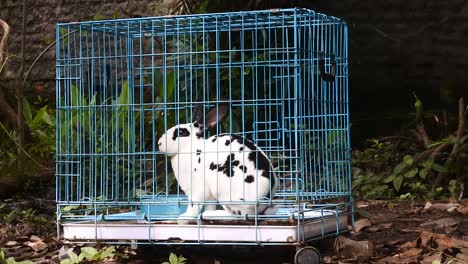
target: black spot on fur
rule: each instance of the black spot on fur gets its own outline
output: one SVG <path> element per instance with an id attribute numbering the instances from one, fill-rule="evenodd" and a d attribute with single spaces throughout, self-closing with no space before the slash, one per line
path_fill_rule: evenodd
<path id="1" fill-rule="evenodd" d="M 269 172 L 270 168 L 270 163 L 267 157 L 262 153 L 258 151 L 253 151 L 249 153 L 248 158 L 249 160 L 253 162 L 256 167 L 257 170 L 263 170 L 262 174 L 261 175 L 265 177 L 268 177 Z"/>
<path id="2" fill-rule="evenodd" d="M 240 201 L 244 201 L 244 198 L 239 198 Z"/>
<path id="3" fill-rule="evenodd" d="M 202 151 L 199 149 L 196 150 L 197 154 L 196 153 L 197 156 L 201 154 Z"/>
<path id="4" fill-rule="evenodd" d="M 212 142 L 215 142 L 217 139 L 217 137 L 216 134 L 212 140 Z"/>
<path id="5" fill-rule="evenodd" d="M 239 168 L 240 169 L 244 172 L 242 173 L 246 173 L 247 171 L 247 167 L 243 166 L 245 165 L 240 165 Z"/>
<path id="6" fill-rule="evenodd" d="M 219 167 L 219 165 L 218 164 L 214 164 L 214 163 L 213 161 L 210 165 L 209 169 L 212 170 L 218 169 Z"/>
<path id="7" fill-rule="evenodd" d="M 238 215 L 241 215 L 241 211 L 239 209 L 237 212 Z"/>
<path id="8" fill-rule="evenodd" d="M 226 147 L 227 146 L 231 143 L 231 140 L 226 140 L 225 143 Z"/>
<path id="9" fill-rule="evenodd" d="M 243 151 L 244 147 L 240 147 L 239 150 L 239 151 Z"/>
<path id="10" fill-rule="evenodd" d="M 197 122 L 195 122 L 194 125 L 194 127 L 198 128 L 198 127 L 202 126 Z"/>
<path id="11" fill-rule="evenodd" d="M 195 167 L 194 169 L 195 173 L 197 170 Z"/>
<path id="12" fill-rule="evenodd" d="M 233 165 L 234 167 L 235 165 L 233 164 L 235 157 L 235 156 L 232 152 L 227 158 L 225 162 L 222 166 L 218 168 L 218 171 L 221 171 L 229 177 L 233 177 L 234 175 Z"/>
<path id="13" fill-rule="evenodd" d="M 268 159 L 264 154 L 259 151 L 253 151 L 249 153 L 248 158 L 249 160 L 253 162 L 256 167 L 257 170 L 261 170 L 262 171 L 261 176 L 265 177 L 269 179 L 270 179 L 269 175 L 270 171 L 270 163 Z M 276 185 L 276 181 L 274 177 L 271 177 L 271 182 L 270 184 L 272 187 Z M 266 196 L 267 198 L 271 198 L 271 194 L 269 192 Z"/>
<path id="14" fill-rule="evenodd" d="M 190 134 L 189 130 L 185 128 L 176 128 L 174 131 L 172 138 L 174 140 L 178 137 L 188 137 Z"/>
<path id="15" fill-rule="evenodd" d="M 234 160 L 235 158 L 235 156 L 232 152 L 227 158 L 223 165 L 212 163 L 214 162 L 211 163 L 209 168 L 212 170 L 214 170 L 216 169 L 224 174 L 229 177 L 233 177 L 234 175 L 234 171 L 233 169 L 234 167 L 239 165 L 240 161 L 236 160 Z"/>
<path id="16" fill-rule="evenodd" d="M 239 144 L 244 145 L 249 149 L 252 150 L 257 150 L 257 148 L 253 142 L 248 139 L 242 137 L 238 135 L 232 135 L 231 141 L 232 141 L 236 140 Z"/>
<path id="17" fill-rule="evenodd" d="M 201 162 L 201 158 L 199 156 L 198 161 L 199 165 Z"/>
<path id="18" fill-rule="evenodd" d="M 254 177 L 252 175 L 249 175 L 243 180 L 247 183 L 252 183 L 254 181 Z"/>

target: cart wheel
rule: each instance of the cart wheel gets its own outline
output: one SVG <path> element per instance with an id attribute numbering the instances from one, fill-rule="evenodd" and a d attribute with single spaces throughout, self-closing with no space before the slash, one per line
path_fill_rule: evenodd
<path id="1" fill-rule="evenodd" d="M 295 255 L 294 258 L 294 264 L 320 264 L 321 262 L 321 257 L 319 251 L 315 248 L 310 246 L 306 246 L 297 250 Z"/>

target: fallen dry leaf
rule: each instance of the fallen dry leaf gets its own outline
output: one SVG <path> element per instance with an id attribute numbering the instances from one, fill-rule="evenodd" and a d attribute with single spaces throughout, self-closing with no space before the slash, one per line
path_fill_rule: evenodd
<path id="1" fill-rule="evenodd" d="M 455 243 L 453 239 L 448 236 L 444 234 L 440 234 L 432 233 L 427 231 L 423 231 L 418 239 L 419 242 L 420 240 L 420 245 L 426 247 L 434 248 L 442 250 L 449 248 L 454 247 Z"/>
<path id="2" fill-rule="evenodd" d="M 432 205 L 433 204 L 428 201 L 425 203 L 424 210 L 429 210 L 431 207 Z"/>
<path id="3" fill-rule="evenodd" d="M 382 228 L 379 226 L 371 226 L 370 228 L 369 226 L 366 230 L 369 232 L 374 233 L 380 231 Z"/>
<path id="4" fill-rule="evenodd" d="M 431 264 L 435 261 L 441 261 L 442 259 L 442 254 L 441 252 L 437 252 L 437 253 L 431 255 L 425 256 L 424 257 L 421 261 L 421 264 Z"/>
<path id="5" fill-rule="evenodd" d="M 418 256 L 415 256 L 404 258 L 401 257 L 397 255 L 392 257 L 387 257 L 379 260 L 373 263 L 380 264 L 412 264 L 417 263 Z"/>
<path id="6" fill-rule="evenodd" d="M 463 249 L 468 249 L 468 240 L 464 240 L 455 238 L 452 238 L 452 239 L 454 243 L 454 247 L 456 247 L 462 249 L 463 252 Z M 467 254 L 468 256 L 468 252 L 466 252 Z M 467 251 L 468 251 L 468 250 L 464 250 Z"/>
<path id="7" fill-rule="evenodd" d="M 408 258 L 412 257 L 417 256 L 423 251 L 423 249 L 417 248 L 414 248 L 410 249 L 400 254 L 398 254 L 398 257 L 403 258 Z"/>
<path id="8" fill-rule="evenodd" d="M 355 222 L 355 229 L 354 229 L 356 233 L 363 229 L 363 228 L 371 226 L 371 223 L 369 219 L 361 219 Z"/>
<path id="9" fill-rule="evenodd" d="M 5 246 L 10 247 L 15 246 L 19 244 L 17 241 L 8 241 L 5 245 Z"/>
<path id="10" fill-rule="evenodd" d="M 460 204 L 456 203 L 434 203 L 436 204 L 432 204 L 431 208 L 438 210 L 453 210 L 460 206 Z"/>
<path id="11" fill-rule="evenodd" d="M 457 259 L 463 261 L 464 263 L 468 263 L 468 255 L 462 253 L 458 253 L 456 256 Z"/>
<path id="12" fill-rule="evenodd" d="M 383 243 L 386 245 L 392 245 L 390 246 L 395 245 L 401 242 L 401 239 L 396 239 L 398 240 L 393 240 Z"/>
<path id="13" fill-rule="evenodd" d="M 362 208 L 369 207 L 369 204 L 366 202 L 359 201 L 361 202 L 357 202 L 356 205 L 357 208 Z"/>
<path id="14" fill-rule="evenodd" d="M 457 208 L 457 212 L 462 213 L 460 214 L 467 215 L 468 213 L 468 206 L 463 205 Z"/>
<path id="15" fill-rule="evenodd" d="M 351 257 L 353 258 L 362 256 L 363 257 L 369 257 L 373 256 L 374 252 L 374 246 L 372 241 L 364 240 L 366 241 L 357 241 L 346 238 L 342 236 L 338 236 L 335 241 L 334 246 L 336 252 L 338 256 L 345 257 Z"/>
<path id="16" fill-rule="evenodd" d="M 35 242 L 41 241 L 44 240 L 38 237 L 39 236 L 32 235 L 31 236 L 29 239 L 30 241 Z"/>
<path id="17" fill-rule="evenodd" d="M 378 260 L 373 263 L 377 264 L 388 264 L 395 263 L 394 260 L 394 258 L 390 256 L 388 257 L 386 257 Z"/>
<path id="18" fill-rule="evenodd" d="M 404 243 L 399 247 L 402 249 L 407 249 L 414 248 L 416 247 L 416 243 L 411 241 L 409 241 Z"/>
<path id="19" fill-rule="evenodd" d="M 394 224 L 390 223 L 383 223 L 385 224 L 381 224 L 380 226 L 385 229 L 391 228 L 390 227 Z"/>
<path id="20" fill-rule="evenodd" d="M 41 241 L 36 241 L 38 242 L 30 242 L 29 241 L 28 246 L 32 248 L 35 252 L 43 250 L 46 248 L 47 248 L 47 244 L 45 244 L 45 243 Z"/>
<path id="21" fill-rule="evenodd" d="M 429 229 L 434 230 L 438 230 L 443 231 L 447 234 L 449 234 L 457 230 L 459 222 L 461 221 L 459 219 L 449 218 L 443 218 L 437 220 L 420 224 L 420 227 Z"/>

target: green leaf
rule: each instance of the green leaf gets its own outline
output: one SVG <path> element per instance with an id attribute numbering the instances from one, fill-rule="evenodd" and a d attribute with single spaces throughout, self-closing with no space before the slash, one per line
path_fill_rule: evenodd
<path id="1" fill-rule="evenodd" d="M 83 247 L 82 249 L 81 247 L 81 252 L 80 256 L 83 255 L 84 257 L 85 258 L 89 260 L 95 260 L 95 256 L 99 254 L 98 250 L 92 247 Z"/>
<path id="2" fill-rule="evenodd" d="M 425 180 L 427 175 L 429 171 L 429 170 L 428 168 L 424 168 L 420 170 L 419 169 L 419 174 L 420 178 L 424 180 L 424 178 Z"/>
<path id="3" fill-rule="evenodd" d="M 49 116 L 48 115 L 46 111 L 48 106 L 46 105 L 39 110 L 34 117 L 34 119 L 30 122 L 29 126 L 34 130 L 40 122 L 48 118 L 43 116 L 45 116 L 45 115 Z M 50 122 L 50 117 L 48 117 L 49 119 Z"/>
<path id="4" fill-rule="evenodd" d="M 68 254 L 69 258 L 72 262 L 73 263 L 79 263 L 79 261 L 81 261 L 78 256 L 77 254 L 72 251 L 70 251 L 66 254 Z"/>
<path id="5" fill-rule="evenodd" d="M 170 253 L 169 260 L 170 263 L 172 264 L 176 264 L 178 263 L 178 259 L 176 255 L 174 253 Z"/>
<path id="6" fill-rule="evenodd" d="M 105 250 L 101 252 L 101 259 L 104 259 L 113 255 L 114 250 L 115 252 L 115 247 L 113 246 L 111 246 L 105 249 Z"/>
<path id="7" fill-rule="evenodd" d="M 403 160 L 406 165 L 410 166 L 413 164 L 413 160 L 414 161 L 412 156 L 410 155 L 406 155 Z"/>
<path id="8" fill-rule="evenodd" d="M 79 262 L 74 262 L 70 259 L 65 259 L 61 261 L 60 260 L 60 264 L 75 264 Z"/>
<path id="9" fill-rule="evenodd" d="M 443 141 L 436 141 L 438 142 L 434 142 L 428 145 L 428 148 L 433 148 L 437 146 L 446 143 Z"/>
<path id="10" fill-rule="evenodd" d="M 94 106 L 96 102 L 96 99 L 97 93 L 95 93 L 92 98 L 89 104 L 90 106 Z"/>
<path id="11" fill-rule="evenodd" d="M 413 93 L 415 100 L 414 106 L 416 114 L 416 123 L 418 123 L 422 122 L 423 118 L 423 105 L 422 103 L 416 95 L 416 94 Z"/>
<path id="12" fill-rule="evenodd" d="M 129 92 L 129 90 L 128 81 L 124 81 L 121 92 L 118 98 L 118 103 L 119 105 L 128 104 L 130 103 Z"/>
<path id="13" fill-rule="evenodd" d="M 384 179 L 384 183 L 388 183 L 394 181 L 394 180 L 396 176 L 397 175 L 393 174 Z"/>
<path id="14" fill-rule="evenodd" d="M 393 174 L 397 175 L 401 173 L 406 167 L 408 164 L 404 161 L 400 163 L 394 168 L 393 173 Z"/>
<path id="15" fill-rule="evenodd" d="M 457 181 L 455 180 L 450 180 L 448 189 L 452 194 L 455 193 L 455 192 L 457 188 Z"/>
<path id="16" fill-rule="evenodd" d="M 430 169 L 431 168 L 433 163 L 434 163 L 434 160 L 433 159 L 430 159 L 425 161 L 421 164 L 424 168 Z"/>
<path id="17" fill-rule="evenodd" d="M 49 125 L 52 126 L 54 126 L 54 123 L 47 112 L 45 112 L 42 117 L 42 121 L 43 121 Z"/>
<path id="18" fill-rule="evenodd" d="M 171 102 L 172 100 L 175 88 L 175 71 L 171 71 L 171 72 L 166 75 L 165 74 L 166 80 L 166 85 L 164 90 L 164 85 L 162 86 L 161 95 L 163 100 L 165 100 L 165 102 Z"/>
<path id="19" fill-rule="evenodd" d="M 26 97 L 24 97 L 22 98 L 23 110 L 23 114 L 27 124 L 29 124 L 31 122 L 32 118 L 32 113 L 30 105 Z"/>
<path id="20" fill-rule="evenodd" d="M 413 168 L 413 169 L 409 171 L 404 174 L 404 177 L 409 178 L 411 178 L 415 176 L 415 174 L 416 176 L 419 170 L 418 168 Z"/>
<path id="21" fill-rule="evenodd" d="M 68 212 L 72 210 L 78 209 L 80 206 L 78 205 L 71 205 L 67 206 L 66 205 L 63 209 L 62 207 L 62 212 Z"/>
<path id="22" fill-rule="evenodd" d="M 400 189 L 403 182 L 403 176 L 398 176 L 394 179 L 393 184 L 393 185 L 396 191 L 398 192 Z"/>
<path id="23" fill-rule="evenodd" d="M 3 251 L 3 250 L 0 249 L 0 260 L 4 260 L 5 256 L 5 255 Z"/>
<path id="24" fill-rule="evenodd" d="M 18 264 L 35 264 L 33 262 L 28 260 L 23 260 L 25 261 L 15 262 Z"/>
<path id="25" fill-rule="evenodd" d="M 434 260 L 434 262 L 433 260 L 431 264 L 441 264 L 441 261 L 439 260 Z"/>
<path id="26" fill-rule="evenodd" d="M 447 173 L 448 171 L 448 169 L 444 167 L 444 166 L 437 163 L 433 163 L 432 165 L 432 169 L 440 173 Z"/>
<path id="27" fill-rule="evenodd" d="M 81 92 L 77 89 L 75 85 L 72 85 L 71 88 L 71 105 L 74 106 L 86 106 L 84 98 L 81 94 Z"/>

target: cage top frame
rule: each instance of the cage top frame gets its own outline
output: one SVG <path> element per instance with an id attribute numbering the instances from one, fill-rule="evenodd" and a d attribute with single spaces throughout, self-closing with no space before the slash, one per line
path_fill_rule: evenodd
<path id="1" fill-rule="evenodd" d="M 89 21 L 61 22 L 57 22 L 57 31 L 61 28 L 86 31 L 90 30 L 97 31 L 104 31 L 107 33 L 113 33 L 135 37 L 145 37 L 137 33 L 145 33 L 155 35 L 160 31 L 155 31 L 155 23 L 163 23 L 167 29 L 167 25 L 176 27 L 178 31 L 187 29 L 187 27 L 180 27 L 181 23 L 190 22 L 191 26 L 198 23 L 202 23 L 205 31 L 219 30 L 219 26 L 222 26 L 223 21 L 228 21 L 230 25 L 230 30 L 253 25 L 259 27 L 263 27 L 259 23 L 263 19 L 265 25 L 269 25 L 273 22 L 285 23 L 287 21 L 294 23 L 297 17 L 316 17 L 317 22 L 324 23 L 341 24 L 347 27 L 347 23 L 343 20 L 334 16 L 322 14 L 306 8 L 288 8 L 286 9 L 276 9 L 247 11 L 225 12 L 197 14 L 155 16 L 135 18 L 96 20 Z M 216 22 L 217 29 L 208 28 L 205 26 L 210 22 Z M 152 27 L 142 27 L 142 24 L 152 22 Z M 190 28 L 194 31 L 199 31 L 200 28 L 194 27 Z M 255 18 L 250 22 L 249 17 Z M 235 22 L 241 22 L 241 24 L 235 24 Z M 163 30 L 167 34 L 167 30 Z M 278 17 L 275 22 L 275 17 Z"/>

